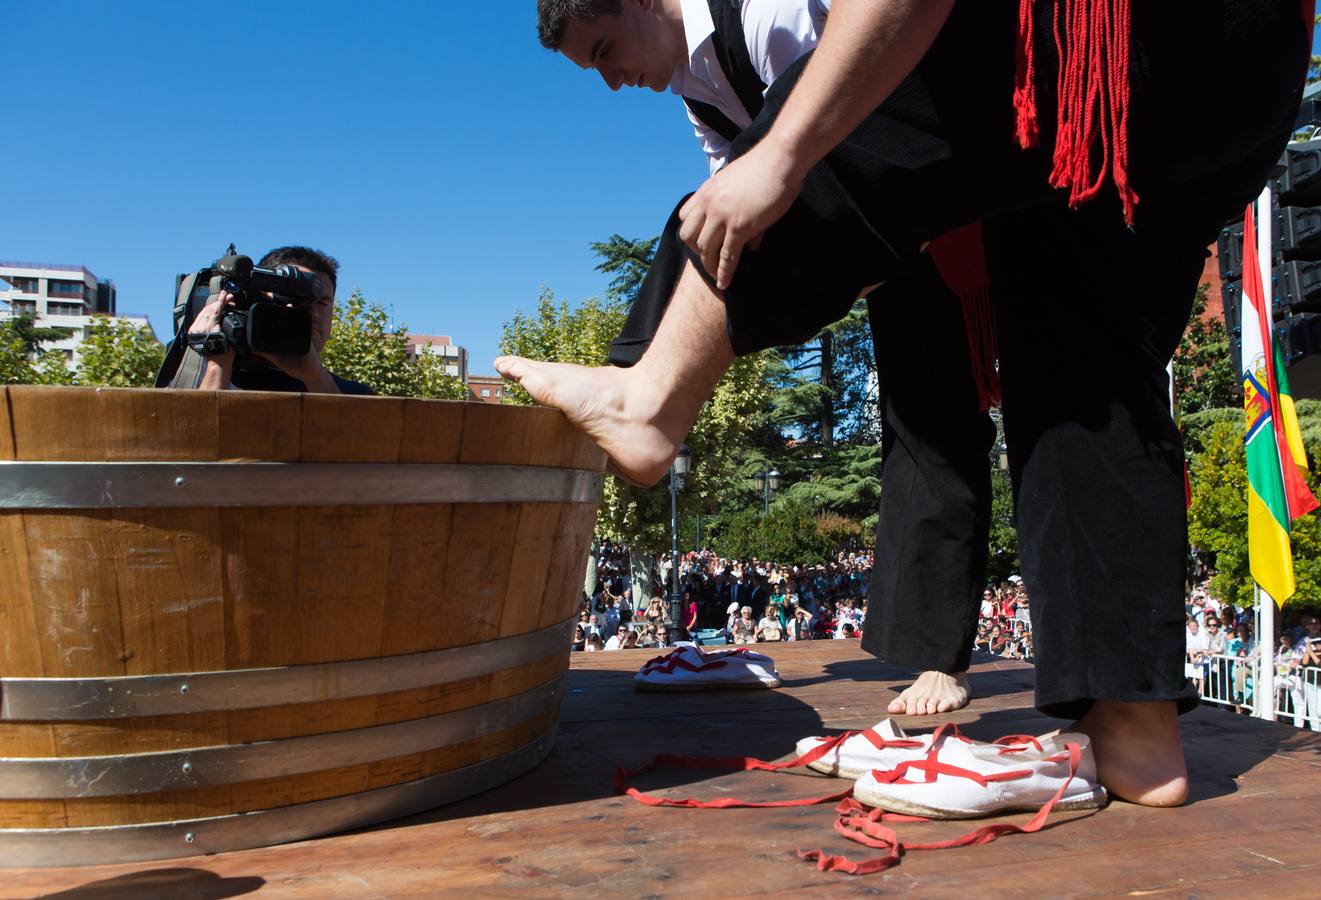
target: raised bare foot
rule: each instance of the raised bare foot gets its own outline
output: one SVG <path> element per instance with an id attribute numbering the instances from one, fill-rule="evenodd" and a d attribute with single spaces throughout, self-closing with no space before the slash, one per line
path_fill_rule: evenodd
<path id="1" fill-rule="evenodd" d="M 917 680 L 889 704 L 888 712 L 898 715 L 931 715 L 953 711 L 966 706 L 970 699 L 970 690 L 966 671 L 950 674 L 934 671 L 928 671 L 921 674 Z"/>
<path id="2" fill-rule="evenodd" d="M 594 368 L 569 364 L 532 361 L 521 357 L 505 356 L 494 361 L 499 374 L 519 383 L 539 404 L 560 409 L 569 419 L 602 447 L 611 460 L 611 471 L 630 481 L 646 486 L 656 483 L 665 475 L 691 422 L 667 427 L 661 412 L 661 398 L 651 395 L 639 379 L 629 377 L 630 370 L 610 367 Z"/>
<path id="3" fill-rule="evenodd" d="M 1158 807 L 1178 806 L 1186 802 L 1188 791 L 1187 771 L 1179 735 L 1175 702 L 1140 702 L 1097 701 L 1072 729 L 1089 735 L 1096 762 L 1099 779 L 1112 796 L 1140 805 Z"/>

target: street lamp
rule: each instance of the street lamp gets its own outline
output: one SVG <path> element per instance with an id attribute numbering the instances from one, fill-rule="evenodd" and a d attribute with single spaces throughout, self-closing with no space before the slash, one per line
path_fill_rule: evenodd
<path id="1" fill-rule="evenodd" d="M 764 502 L 763 516 L 769 516 L 769 503 L 772 491 L 778 490 L 780 483 L 780 473 L 773 469 L 768 472 L 764 470 L 754 477 L 758 492 L 762 493 Z"/>
<path id="2" fill-rule="evenodd" d="M 671 646 L 687 637 L 683 626 L 680 606 L 677 502 L 678 492 L 683 488 L 683 479 L 691 470 L 691 450 L 686 444 L 681 446 L 670 468 L 670 478 L 672 557 L 670 611 L 671 624 L 667 641 Z"/>

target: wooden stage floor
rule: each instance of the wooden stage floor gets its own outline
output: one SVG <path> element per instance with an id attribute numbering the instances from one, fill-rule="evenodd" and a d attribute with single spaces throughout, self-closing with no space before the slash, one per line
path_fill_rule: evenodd
<path id="1" fill-rule="evenodd" d="M 641 765 L 656 751 L 775 758 L 790 754 L 798 737 L 873 725 L 912 672 L 884 667 L 848 640 L 779 645 L 773 653 L 785 685 L 778 691 L 694 694 L 636 694 L 630 678 L 650 652 L 575 654 L 556 747 L 543 765 L 504 787 L 430 813 L 360 832 L 285 846 L 183 860 L 81 869 L 0 871 L 0 897 L 116 898 L 337 897 L 517 896 L 634 897 L 777 894 L 830 896 L 895 892 L 927 897 L 1159 894 L 1170 896 L 1321 896 L 1321 736 L 1204 707 L 1182 719 L 1192 783 L 1192 802 L 1174 810 L 1146 810 L 1117 802 L 1096 814 L 1057 814 L 1041 834 L 1006 836 L 987 846 L 910 854 L 887 872 L 859 877 L 820 872 L 795 857 L 795 848 L 820 848 L 857 857 L 870 852 L 833 834 L 831 807 L 725 810 L 653 809 L 613 792 L 615 764 Z M 974 703 L 951 717 L 973 737 L 989 739 L 1007 733 L 1041 733 L 1060 725 L 1031 709 L 1032 667 L 986 657 L 973 666 Z M 650 775 L 637 786 L 678 796 L 778 799 L 829 793 L 836 781 L 788 774 L 673 772 Z M 941 840 L 972 828 L 967 822 L 896 825 L 905 841 Z"/>

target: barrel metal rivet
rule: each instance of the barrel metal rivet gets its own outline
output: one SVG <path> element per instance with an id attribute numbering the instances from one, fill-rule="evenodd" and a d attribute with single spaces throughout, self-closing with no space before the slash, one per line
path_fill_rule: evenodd
<path id="1" fill-rule="evenodd" d="M 195 842 L 195 834 L 192 832 L 187 832 L 184 836 L 184 842 L 191 844 Z"/>
<path id="2" fill-rule="evenodd" d="M 185 476 L 178 476 L 175 480 L 175 487 L 183 487 L 187 484 Z"/>
<path id="3" fill-rule="evenodd" d="M 184 762 L 181 767 L 184 774 L 190 774 L 193 770 L 193 766 L 191 762 Z"/>
<path id="4" fill-rule="evenodd" d="M 190 691 L 190 684 L 185 683 L 180 686 L 180 694 L 188 694 Z"/>

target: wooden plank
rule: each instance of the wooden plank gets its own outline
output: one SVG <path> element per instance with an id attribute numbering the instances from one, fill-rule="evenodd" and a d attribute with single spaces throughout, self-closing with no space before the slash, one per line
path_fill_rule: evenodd
<path id="1" fill-rule="evenodd" d="M 391 601 L 385 611 L 382 635 L 382 653 L 389 655 L 424 651 L 444 646 L 456 620 L 466 614 L 458 603 L 461 591 L 448 575 L 447 560 L 454 508 L 447 504 L 399 505 L 393 509 L 386 592 Z M 452 464 L 458 462 L 466 404 L 455 402 L 408 400 L 405 404 L 399 450 L 399 462 L 415 464 Z"/>
<path id="2" fill-rule="evenodd" d="M 164 391 L 141 389 L 13 387 L 9 393 L 14 421 L 14 442 L 18 459 L 62 461 L 87 460 L 124 461 L 148 460 L 165 461 L 212 461 L 216 459 L 217 407 L 216 392 Z M 52 403 L 58 403 L 59 415 L 51 415 Z M 80 423 L 78 428 L 69 428 L 70 421 Z"/>
<path id="3" fill-rule="evenodd" d="M 303 396 L 297 394 L 225 391 L 218 394 L 219 458 L 228 461 L 255 461 L 296 462 L 301 458 Z"/>
<path id="4" fill-rule="evenodd" d="M 9 386 L 0 386 L 0 460 L 10 460 L 15 459 L 14 437 L 10 409 Z"/>

